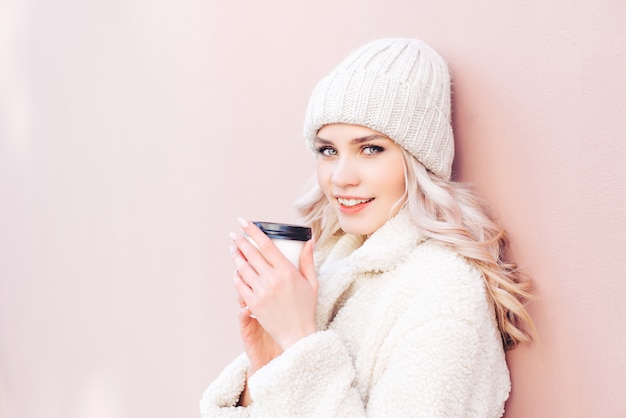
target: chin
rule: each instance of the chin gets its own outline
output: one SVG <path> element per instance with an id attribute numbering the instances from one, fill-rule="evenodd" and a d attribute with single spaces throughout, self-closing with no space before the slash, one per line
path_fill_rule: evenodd
<path id="1" fill-rule="evenodd" d="M 367 222 L 367 220 L 343 220 L 339 219 L 339 224 L 344 233 L 348 234 L 365 236 L 369 236 L 378 229 L 380 225 L 373 226 L 371 222 Z"/>

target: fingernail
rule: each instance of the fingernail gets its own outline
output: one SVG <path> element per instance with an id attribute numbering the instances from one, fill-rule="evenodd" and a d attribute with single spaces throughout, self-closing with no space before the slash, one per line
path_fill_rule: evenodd
<path id="1" fill-rule="evenodd" d="M 235 232 L 230 232 L 229 235 L 232 240 L 236 240 L 237 238 L 237 234 L 233 233 Z"/>
<path id="2" fill-rule="evenodd" d="M 239 224 L 240 224 L 242 228 L 244 228 L 248 227 L 249 223 L 244 219 L 240 217 L 238 217 L 237 220 Z"/>
<path id="3" fill-rule="evenodd" d="M 233 254 L 235 253 L 237 247 L 235 245 L 231 245 L 230 248 L 230 253 Z"/>

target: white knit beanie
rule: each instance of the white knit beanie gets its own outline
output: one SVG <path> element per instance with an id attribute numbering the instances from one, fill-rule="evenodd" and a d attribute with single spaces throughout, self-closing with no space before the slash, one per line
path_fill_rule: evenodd
<path id="1" fill-rule="evenodd" d="M 412 154 L 428 169 L 442 179 L 449 180 L 454 153 L 454 143 L 451 122 L 451 108 L 450 75 L 445 61 L 430 47 L 419 40 L 399 38 L 376 40 L 363 46 L 352 53 L 318 84 L 311 95 L 305 117 L 304 134 L 308 144 L 312 149 L 318 130 L 324 125 L 334 123 L 344 123 L 364 126 L 388 136 Z"/>

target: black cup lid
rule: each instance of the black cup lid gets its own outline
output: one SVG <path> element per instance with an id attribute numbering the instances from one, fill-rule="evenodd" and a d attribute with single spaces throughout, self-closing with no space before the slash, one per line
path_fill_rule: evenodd
<path id="1" fill-rule="evenodd" d="M 280 223 L 262 222 L 255 221 L 254 224 L 258 227 L 269 237 L 273 239 L 279 239 L 303 241 L 308 241 L 311 237 L 311 228 L 297 225 L 293 225 Z"/>

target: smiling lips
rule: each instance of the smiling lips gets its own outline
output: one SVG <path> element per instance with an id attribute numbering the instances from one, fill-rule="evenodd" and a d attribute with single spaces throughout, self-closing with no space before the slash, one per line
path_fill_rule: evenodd
<path id="1" fill-rule="evenodd" d="M 359 211 L 365 208 L 368 204 L 374 200 L 374 198 L 369 198 L 365 199 L 359 198 L 336 197 L 339 207 L 340 211 L 344 213 L 354 213 Z"/>

